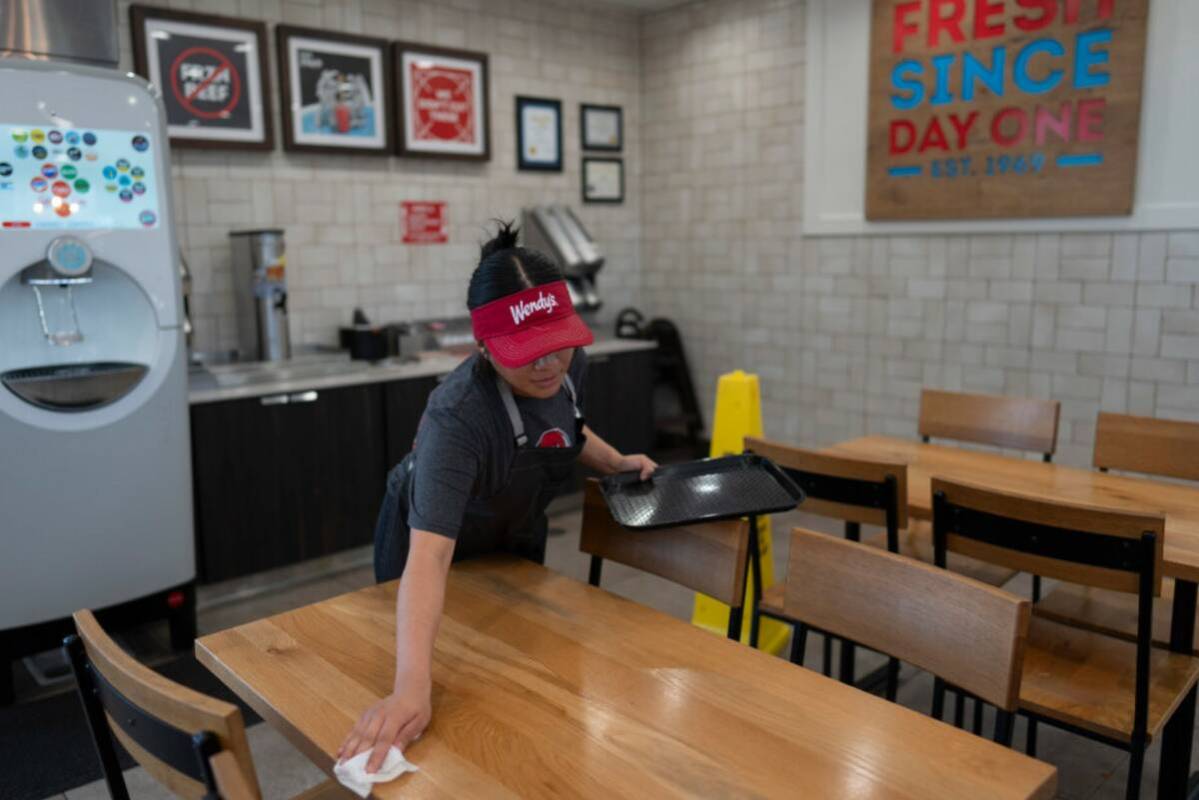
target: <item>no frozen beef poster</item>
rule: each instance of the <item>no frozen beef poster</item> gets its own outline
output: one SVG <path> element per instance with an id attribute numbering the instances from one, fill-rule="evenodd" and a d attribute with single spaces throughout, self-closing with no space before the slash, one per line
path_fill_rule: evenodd
<path id="1" fill-rule="evenodd" d="M 1148 0 L 874 0 L 872 17 L 866 201 L 868 219 L 936 219 L 984 217 L 1038 217 L 1130 214 L 1134 187 Z"/>

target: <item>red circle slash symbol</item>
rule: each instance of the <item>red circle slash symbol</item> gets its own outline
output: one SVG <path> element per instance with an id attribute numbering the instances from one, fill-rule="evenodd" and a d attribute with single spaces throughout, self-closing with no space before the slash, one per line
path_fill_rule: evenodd
<path id="1" fill-rule="evenodd" d="M 196 46 L 187 49 L 180 53 L 172 63 L 170 70 L 171 89 L 176 99 L 184 109 L 200 119 L 222 119 L 227 117 L 240 100 L 241 82 L 239 74 L 225 55 L 211 48 Z M 196 103 L 211 103 L 215 100 L 199 96 L 227 70 L 229 77 L 229 91 L 227 102 L 220 108 L 214 110 L 199 108 Z M 185 66 L 187 71 L 212 69 L 198 84 L 189 87 L 189 91 L 185 92 L 181 83 Z M 207 63 L 210 59 L 216 63 Z"/>

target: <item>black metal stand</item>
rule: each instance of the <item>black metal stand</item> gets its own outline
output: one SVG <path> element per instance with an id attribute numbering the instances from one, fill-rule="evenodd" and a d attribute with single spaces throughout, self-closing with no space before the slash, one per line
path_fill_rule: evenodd
<path id="1" fill-rule="evenodd" d="M 1158 800 L 1170 800 L 1187 797 L 1195 787 L 1190 765 L 1196 708 L 1196 687 L 1192 687 L 1165 727 L 1162 744 L 1158 790 Z M 1170 651 L 1189 654 L 1193 651 L 1197 590 L 1197 584 L 1193 581 L 1175 579 L 1171 624 Z"/>

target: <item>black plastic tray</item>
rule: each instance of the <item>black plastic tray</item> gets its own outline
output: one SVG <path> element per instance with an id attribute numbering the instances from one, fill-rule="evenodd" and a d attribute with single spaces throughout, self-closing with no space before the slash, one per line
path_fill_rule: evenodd
<path id="1" fill-rule="evenodd" d="M 638 473 L 622 473 L 601 479 L 601 491 L 615 520 L 626 528 L 649 529 L 780 512 L 794 509 L 804 498 L 802 490 L 769 459 L 755 454 L 746 454 L 661 466 L 649 481 L 640 481 Z"/>

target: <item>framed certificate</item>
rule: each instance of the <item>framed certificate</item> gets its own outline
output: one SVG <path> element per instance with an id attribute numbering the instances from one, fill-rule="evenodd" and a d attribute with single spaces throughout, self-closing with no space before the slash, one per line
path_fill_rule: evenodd
<path id="1" fill-rule="evenodd" d="M 580 125 L 583 150 L 600 150 L 621 151 L 623 146 L 622 107 L 597 105 L 581 104 Z"/>
<path id="2" fill-rule="evenodd" d="M 519 170 L 546 171 L 563 171 L 561 102 L 557 100 L 516 96 L 517 164 Z"/>
<path id="3" fill-rule="evenodd" d="M 584 157 L 582 161 L 582 198 L 585 203 L 622 203 L 624 199 L 623 159 L 615 158 Z"/>
<path id="4" fill-rule="evenodd" d="M 484 53 L 397 42 L 393 46 L 393 57 L 397 78 L 398 153 L 407 156 L 485 161 L 490 159 L 488 104 L 488 56 Z"/>
<path id="5" fill-rule="evenodd" d="M 280 81 L 281 85 L 284 149 L 292 151 L 389 154 L 393 148 L 390 80 L 391 74 L 390 52 L 386 40 L 280 25 L 276 29 Z"/>
<path id="6" fill-rule="evenodd" d="M 260 22 L 132 4 L 130 14 L 135 71 L 157 86 L 161 92 L 171 144 L 176 147 L 270 150 L 274 145 L 270 110 L 267 104 L 269 81 L 265 24 Z"/>

